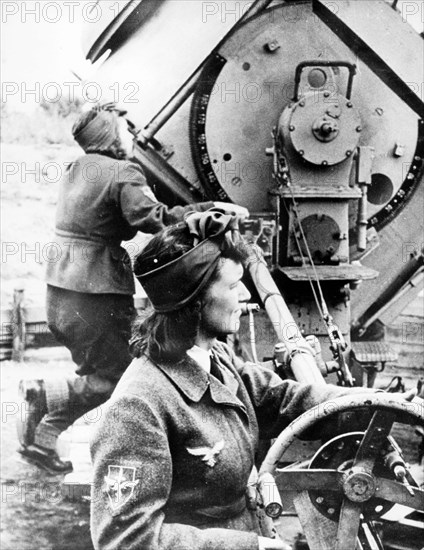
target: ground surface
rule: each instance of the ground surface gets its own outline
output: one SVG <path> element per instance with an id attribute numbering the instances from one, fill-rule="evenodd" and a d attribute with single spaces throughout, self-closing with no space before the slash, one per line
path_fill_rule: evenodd
<path id="1" fill-rule="evenodd" d="M 25 415 L 25 409 L 18 399 L 17 391 L 18 383 L 21 378 L 43 378 L 57 375 L 58 370 L 64 374 L 73 372 L 72 361 L 64 351 L 54 354 L 50 350 L 40 354 L 31 351 L 32 358 L 23 363 L 3 362 L 1 366 L 1 398 L 2 402 L 1 447 L 1 550 L 88 550 L 92 548 L 89 530 L 89 504 L 85 502 L 68 502 L 61 497 L 62 476 L 50 476 L 23 461 L 16 451 L 19 445 L 16 434 L 16 421 L 18 416 Z M 63 439 L 61 446 L 66 454 L 69 441 L 77 431 L 83 429 L 81 425 L 70 430 Z"/>

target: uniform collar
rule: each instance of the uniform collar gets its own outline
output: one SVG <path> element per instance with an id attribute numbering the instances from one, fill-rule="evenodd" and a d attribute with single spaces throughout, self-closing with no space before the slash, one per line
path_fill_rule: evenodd
<path id="1" fill-rule="evenodd" d="M 216 403 L 224 404 L 237 407 L 245 410 L 243 403 L 237 398 L 236 394 L 239 387 L 239 383 L 231 371 L 221 359 L 219 355 L 214 351 L 212 355 L 221 372 L 224 384 L 213 376 L 208 374 L 197 362 L 187 355 L 186 357 L 176 364 L 156 364 L 160 369 L 179 389 L 179 390 L 193 402 L 199 402 L 206 392 L 209 386 L 212 400 Z"/>
<path id="2" fill-rule="evenodd" d="M 198 402 L 202 398 L 210 384 L 210 378 L 208 373 L 195 361 L 191 357 L 187 356 L 176 364 L 162 363 L 156 364 L 159 368 L 179 389 L 183 393 L 193 402 Z"/>

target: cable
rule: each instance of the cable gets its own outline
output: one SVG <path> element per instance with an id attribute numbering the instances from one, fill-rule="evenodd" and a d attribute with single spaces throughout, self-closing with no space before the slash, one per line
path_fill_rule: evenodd
<path id="1" fill-rule="evenodd" d="M 253 360 L 254 364 L 259 362 L 258 360 L 256 348 L 255 330 L 254 317 L 253 313 L 254 309 L 252 308 L 248 308 L 249 316 L 250 341 L 251 348 Z"/>

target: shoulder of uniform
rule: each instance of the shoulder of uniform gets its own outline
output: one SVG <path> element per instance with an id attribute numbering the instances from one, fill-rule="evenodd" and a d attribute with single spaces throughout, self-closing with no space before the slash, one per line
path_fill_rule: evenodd
<path id="1" fill-rule="evenodd" d="M 156 397 L 158 388 L 161 388 L 168 383 L 166 375 L 153 363 L 146 356 L 142 356 L 133 360 L 122 376 L 114 392 L 114 396 L 119 398 L 124 397 L 128 397 L 134 399 L 140 399 L 142 400 L 146 398 L 150 401 Z"/>

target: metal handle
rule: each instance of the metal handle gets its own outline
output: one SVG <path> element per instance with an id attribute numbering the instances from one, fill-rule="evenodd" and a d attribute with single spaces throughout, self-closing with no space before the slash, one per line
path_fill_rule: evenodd
<path id="1" fill-rule="evenodd" d="M 307 67 L 346 67 L 349 71 L 349 77 L 346 94 L 347 99 L 350 99 L 351 97 L 353 82 L 353 78 L 356 73 L 356 65 L 348 62 L 342 61 L 306 61 L 302 62 L 297 66 L 295 76 L 295 87 L 294 96 L 293 100 L 298 102 L 299 98 L 298 94 L 302 70 Z"/>

